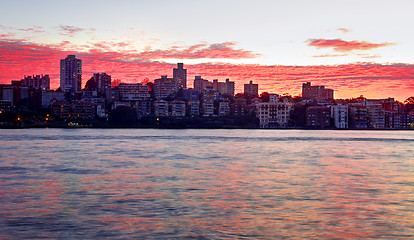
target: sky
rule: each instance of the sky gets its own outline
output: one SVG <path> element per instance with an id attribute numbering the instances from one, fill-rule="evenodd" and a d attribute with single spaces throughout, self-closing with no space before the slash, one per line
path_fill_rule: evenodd
<path id="1" fill-rule="evenodd" d="M 163 75 L 172 76 L 172 68 L 181 61 L 188 70 L 188 86 L 192 86 L 194 76 L 201 76 L 206 79 L 223 81 L 227 78 L 236 82 L 236 92 L 242 92 L 244 83 L 251 81 L 258 83 L 260 92 L 300 95 L 302 83 L 307 82 L 335 89 L 335 98 L 347 98 L 363 96 L 370 98 L 384 98 L 393 97 L 401 101 L 414 95 L 414 35 L 412 31 L 414 1 L 406 0 L 384 1 L 380 0 L 348 1 L 323 0 L 255 1 L 212 0 L 206 1 L 158 0 L 144 1 L 123 0 L 113 1 L 101 0 L 65 1 L 43 0 L 2 1 L 0 12 L 0 83 L 10 83 L 27 75 L 50 74 L 52 90 L 59 87 L 59 60 L 73 53 L 83 61 L 83 84 L 96 72 L 104 72 L 123 82 L 141 82 L 147 78 L 151 81 Z"/>

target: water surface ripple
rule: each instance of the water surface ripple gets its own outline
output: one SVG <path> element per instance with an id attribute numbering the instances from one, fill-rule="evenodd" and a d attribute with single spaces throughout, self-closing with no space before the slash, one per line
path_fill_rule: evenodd
<path id="1" fill-rule="evenodd" d="M 10 130 L 0 129 L 0 239 L 409 239 L 414 238 L 414 131 L 331 131 L 271 130 L 168 130 L 146 129 L 30 129 Z"/>

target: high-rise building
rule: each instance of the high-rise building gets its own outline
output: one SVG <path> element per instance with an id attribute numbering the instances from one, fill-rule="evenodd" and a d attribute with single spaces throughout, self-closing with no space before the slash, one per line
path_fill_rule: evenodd
<path id="1" fill-rule="evenodd" d="M 177 68 L 174 68 L 173 71 L 173 77 L 177 85 L 177 88 L 180 89 L 186 89 L 187 75 L 187 69 L 184 69 L 183 67 L 183 63 L 177 63 Z"/>
<path id="2" fill-rule="evenodd" d="M 249 84 L 244 84 L 244 93 L 246 97 L 248 97 L 253 98 L 258 97 L 258 84 L 253 84 L 253 83 L 251 80 Z"/>
<path id="3" fill-rule="evenodd" d="M 81 59 L 77 59 L 74 55 L 68 55 L 65 59 L 61 59 L 60 62 L 60 86 L 61 90 L 67 92 L 67 91 L 72 92 L 81 90 L 82 68 L 82 63 Z"/>

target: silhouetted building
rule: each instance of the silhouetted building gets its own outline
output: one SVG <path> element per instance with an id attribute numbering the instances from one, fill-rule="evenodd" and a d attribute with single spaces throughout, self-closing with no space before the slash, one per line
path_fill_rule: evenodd
<path id="1" fill-rule="evenodd" d="M 79 91 L 81 90 L 82 74 L 82 63 L 81 59 L 77 59 L 74 55 L 68 55 L 67 58 L 63 59 L 60 60 L 60 86 L 61 90 L 65 92 L 70 91 L 70 92 Z"/>
<path id="2" fill-rule="evenodd" d="M 42 92 L 42 108 L 47 108 L 50 106 L 52 98 L 58 101 L 62 101 L 65 99 L 64 94 L 64 92 L 60 91 L 45 91 L 47 92 Z"/>
<path id="3" fill-rule="evenodd" d="M 200 95 L 199 91 L 198 91 L 194 89 L 186 89 L 184 90 L 183 91 L 183 96 L 185 100 L 200 100 Z"/>
<path id="4" fill-rule="evenodd" d="M 106 74 L 107 73 L 94 73 L 93 76 L 94 80 L 96 84 L 97 90 L 99 96 L 105 96 L 110 93 L 109 92 L 111 89 L 111 76 Z"/>
<path id="5" fill-rule="evenodd" d="M 244 84 L 244 91 L 245 97 L 249 98 L 253 98 L 258 97 L 258 84 L 253 84 L 253 83 L 251 80 L 249 84 Z"/>
<path id="6" fill-rule="evenodd" d="M 306 126 L 312 128 L 326 128 L 330 126 L 330 110 L 328 107 L 322 106 L 311 106 L 306 109 Z"/>
<path id="7" fill-rule="evenodd" d="M 21 86 L 26 87 L 31 87 L 36 89 L 40 89 L 43 91 L 49 91 L 50 87 L 50 79 L 49 75 L 39 75 L 33 76 L 35 75 L 31 76 L 25 76 L 21 81 L 20 79 L 21 85 Z"/>
<path id="8" fill-rule="evenodd" d="M 369 105 L 371 106 L 367 106 L 368 120 L 368 127 L 373 128 L 378 128 L 380 129 L 385 128 L 385 115 L 384 110 L 381 105 Z"/>
<path id="9" fill-rule="evenodd" d="M 198 91 L 202 94 L 203 94 L 205 89 L 209 87 L 213 88 L 213 84 L 207 80 L 202 78 L 201 76 L 195 76 L 194 83 L 194 89 Z"/>
<path id="10" fill-rule="evenodd" d="M 225 82 L 219 82 L 218 79 L 214 79 L 212 85 L 213 89 L 217 90 L 220 94 L 234 96 L 235 92 L 235 82 L 228 79 L 227 78 Z"/>
<path id="11" fill-rule="evenodd" d="M 325 88 L 325 86 L 311 86 L 311 83 L 309 82 L 305 83 L 303 83 L 302 88 L 302 97 L 304 98 L 308 98 L 319 101 L 325 100 L 329 100 L 334 98 L 334 90 Z"/>
<path id="12" fill-rule="evenodd" d="M 349 122 L 350 128 L 352 128 L 363 129 L 368 127 L 368 116 L 367 107 L 359 104 L 355 104 L 357 105 L 353 105 L 349 106 Z"/>
<path id="13" fill-rule="evenodd" d="M 177 89 L 186 89 L 187 87 L 187 69 L 184 69 L 183 67 L 183 63 L 177 63 L 177 68 L 174 68 L 173 71 L 173 77 L 177 86 Z"/>
<path id="14" fill-rule="evenodd" d="M 188 116 L 192 117 L 201 115 L 200 114 L 200 101 L 198 100 L 191 100 L 187 102 Z"/>
<path id="15" fill-rule="evenodd" d="M 245 115 L 247 111 L 247 100 L 243 98 L 236 98 L 234 103 L 230 105 L 231 111 L 232 113 L 237 116 Z"/>

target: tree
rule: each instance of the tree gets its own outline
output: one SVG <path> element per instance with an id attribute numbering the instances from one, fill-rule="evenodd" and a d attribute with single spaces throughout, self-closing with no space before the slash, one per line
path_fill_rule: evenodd
<path id="1" fill-rule="evenodd" d="M 404 104 L 414 104 L 414 96 L 412 96 L 408 98 L 404 101 Z"/>
<path id="2" fill-rule="evenodd" d="M 260 98 L 262 101 L 263 102 L 269 102 L 269 93 L 267 92 L 262 92 L 260 96 Z"/>

